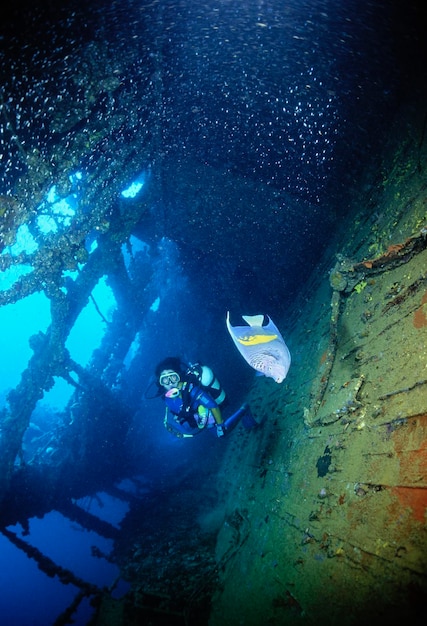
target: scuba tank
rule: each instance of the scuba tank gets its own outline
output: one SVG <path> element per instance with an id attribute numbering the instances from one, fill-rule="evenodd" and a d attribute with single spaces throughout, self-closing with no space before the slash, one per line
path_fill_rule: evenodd
<path id="1" fill-rule="evenodd" d="M 187 373 L 195 379 L 195 381 L 205 389 L 215 401 L 219 406 L 226 400 L 226 393 L 222 388 L 220 383 L 211 369 L 208 366 L 198 363 L 189 365 Z"/>

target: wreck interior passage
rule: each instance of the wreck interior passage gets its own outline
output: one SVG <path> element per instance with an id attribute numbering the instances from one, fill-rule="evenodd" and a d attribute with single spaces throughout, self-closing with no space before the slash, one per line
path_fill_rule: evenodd
<path id="1" fill-rule="evenodd" d="M 388 623 L 425 624 L 427 581 L 426 491 L 427 365 L 427 63 L 424 3 L 395 0 L 108 0 L 49 2 L 18 1 L 0 11 L 0 516 L 0 615 L 4 626 L 88 625 L 235 626 Z M 222 438 L 206 427 L 192 438 L 174 437 L 164 427 L 165 408 L 155 371 L 158 363 L 170 356 L 210 366 L 226 392 L 225 419 L 246 403 L 258 425 L 246 429 L 244 419 Z M 291 364 L 285 380 L 255 374 L 261 361 L 245 362 L 226 331 L 227 312 L 234 327 L 246 316 L 269 315 L 290 348 Z M 242 342 L 266 345 L 265 328 L 253 338 L 250 327 Z"/>

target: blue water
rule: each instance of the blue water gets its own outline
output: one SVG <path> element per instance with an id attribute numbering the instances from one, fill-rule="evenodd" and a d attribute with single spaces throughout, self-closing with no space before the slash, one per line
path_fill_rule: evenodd
<path id="1" fill-rule="evenodd" d="M 10 543 L 6 537 L 0 535 L 0 550 L 2 557 L 2 565 L 0 573 L 0 610 L 4 626 L 38 626 L 44 624 L 53 624 L 57 618 L 71 603 L 80 590 L 75 586 L 62 584 L 56 576 L 51 578 L 37 568 L 35 562 Z M 40 519 L 29 519 L 29 529 L 24 532 L 20 525 L 8 528 L 30 545 L 37 548 L 57 565 L 71 571 L 78 577 L 101 588 L 112 587 L 119 575 L 119 569 L 104 558 L 93 556 L 92 548 L 97 547 L 107 558 L 112 551 L 113 543 L 69 520 L 53 510 Z M 86 510 L 118 527 L 128 509 L 125 503 L 114 499 L 105 494 L 99 493 L 95 499 L 85 499 L 80 503 Z M 84 598 L 74 618 L 74 624 L 87 624 L 93 612 L 88 599 Z M 121 595 L 127 591 L 127 586 L 121 588 Z"/>
<path id="2" fill-rule="evenodd" d="M 70 604 L 77 593 L 77 589 L 62 585 L 57 579 L 51 579 L 44 575 L 38 570 L 37 565 L 2 536 L 0 540 L 0 546 L 3 564 L 0 575 L 0 581 L 2 592 L 0 599 L 0 605 L 3 623 L 7 626 L 37 626 L 43 624 L 52 624 L 58 615 Z M 85 624 L 88 620 L 79 622 Z"/>

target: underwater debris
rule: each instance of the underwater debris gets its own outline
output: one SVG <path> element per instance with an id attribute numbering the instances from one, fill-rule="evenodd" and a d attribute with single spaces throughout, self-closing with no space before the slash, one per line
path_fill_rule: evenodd
<path id="1" fill-rule="evenodd" d="M 302 613 L 302 608 L 300 604 L 292 594 L 286 589 L 285 595 L 281 595 L 277 596 L 273 599 L 272 604 L 274 608 L 281 608 L 292 609 L 298 612 L 298 613 Z"/>
<path id="2" fill-rule="evenodd" d="M 405 288 L 399 286 L 399 289 L 395 291 L 394 295 L 388 296 L 392 298 L 383 308 L 382 312 L 383 314 L 388 313 L 389 310 L 395 306 L 399 306 L 410 296 L 415 294 L 421 286 L 423 286 L 427 281 L 427 274 L 425 274 L 419 278 Z"/>
<path id="3" fill-rule="evenodd" d="M 311 426 L 315 423 L 315 419 L 317 412 L 321 405 L 327 386 L 329 382 L 329 378 L 335 358 L 337 343 L 337 328 L 342 300 L 340 292 L 334 291 L 332 296 L 331 305 L 330 330 L 329 337 L 329 342 L 323 362 L 322 374 L 320 380 L 317 391 L 311 394 L 310 408 L 304 408 L 304 422 L 307 426 Z"/>
<path id="4" fill-rule="evenodd" d="M 378 269 L 382 270 L 385 266 L 391 263 L 395 266 L 405 263 L 415 254 L 426 248 L 427 242 L 427 228 L 422 228 L 418 234 L 408 238 L 402 243 L 391 244 L 384 253 L 373 259 L 363 261 L 354 265 L 353 267 L 354 271 L 358 271 L 364 268 L 369 270 L 374 269 Z"/>
<path id="5" fill-rule="evenodd" d="M 373 259 L 354 263 L 341 255 L 337 255 L 338 260 L 334 268 L 330 271 L 329 281 L 333 291 L 331 299 L 331 313 L 328 346 L 319 373 L 314 382 L 310 396 L 310 405 L 303 410 L 304 424 L 309 427 L 333 423 L 349 412 L 353 412 L 361 407 L 361 403 L 356 397 L 364 380 L 363 378 L 356 378 L 352 396 L 344 400 L 339 408 L 335 411 L 319 418 L 318 414 L 326 391 L 334 362 L 338 343 L 337 330 L 345 296 L 355 291 L 360 293 L 369 282 L 365 279 L 370 275 L 375 274 L 407 262 L 416 254 L 425 249 L 427 245 L 427 228 L 423 228 L 418 234 L 407 239 L 403 243 L 391 245 L 386 252 Z M 383 313 L 388 312 L 391 307 L 399 304 L 416 291 L 427 278 L 423 275 L 403 291 L 384 307 Z M 372 310 L 365 310 L 362 316 L 362 321 L 367 322 L 372 318 L 373 314 Z M 364 360 L 365 354 L 361 351 L 356 354 L 356 360 L 360 362 Z M 352 354 L 353 350 L 343 358 Z"/>
<path id="6" fill-rule="evenodd" d="M 338 408 L 323 415 L 317 416 L 315 424 L 318 426 L 331 424 L 346 416 L 353 414 L 363 407 L 362 403 L 358 397 L 361 389 L 365 381 L 365 377 L 362 373 L 360 376 L 353 378 L 340 388 L 336 393 L 334 398 L 335 404 Z M 310 425 L 314 425 L 313 421 Z"/>
<path id="7" fill-rule="evenodd" d="M 344 271 L 339 267 L 337 267 L 330 271 L 329 281 L 331 286 L 334 291 L 340 292 L 345 290 L 347 286 L 348 282 L 347 278 Z"/>
<path id="8" fill-rule="evenodd" d="M 384 490 L 386 488 L 382 485 L 366 483 L 355 483 L 354 488 L 354 492 L 356 496 L 361 497 L 366 496 L 369 492 L 373 493 L 377 493 Z"/>
<path id="9" fill-rule="evenodd" d="M 392 267 L 396 267 L 409 261 L 413 256 L 426 248 L 427 244 L 427 228 L 423 228 L 418 234 L 405 240 L 404 242 L 389 246 L 386 252 L 373 259 L 363 261 L 355 263 L 337 254 L 338 261 L 330 273 L 330 284 L 333 290 L 343 293 L 347 295 L 353 291 L 361 292 L 367 285 L 366 277 L 383 271 Z"/>
<path id="10" fill-rule="evenodd" d="M 394 390 L 378 397 L 379 400 L 384 400 L 390 397 L 404 393 L 407 393 L 417 387 L 427 384 L 427 379 L 423 379 L 423 380 L 416 381 L 413 385 L 406 387 Z"/>
<path id="11" fill-rule="evenodd" d="M 367 491 L 357 483 L 354 488 L 354 490 L 355 494 L 359 497 L 364 497 L 367 493 Z"/>

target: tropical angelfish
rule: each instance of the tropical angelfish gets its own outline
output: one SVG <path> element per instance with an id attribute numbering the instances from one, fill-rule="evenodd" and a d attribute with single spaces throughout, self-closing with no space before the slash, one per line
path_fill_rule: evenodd
<path id="1" fill-rule="evenodd" d="M 226 324 L 229 332 L 237 348 L 247 362 L 258 372 L 266 376 L 272 378 L 278 383 L 282 383 L 288 372 L 291 361 L 291 356 L 288 348 L 278 329 L 266 314 L 268 322 L 264 327 L 264 315 L 246 316 L 241 316 L 249 326 L 231 326 L 229 318 L 229 312 L 227 312 Z"/>

